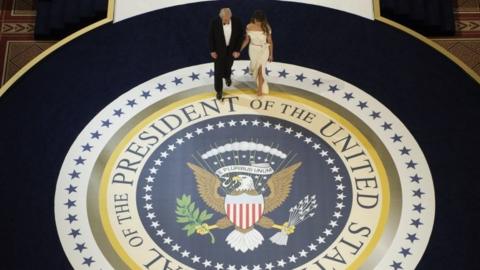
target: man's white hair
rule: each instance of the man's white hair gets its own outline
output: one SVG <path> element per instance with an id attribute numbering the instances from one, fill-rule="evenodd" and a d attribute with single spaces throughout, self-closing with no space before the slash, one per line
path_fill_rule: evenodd
<path id="1" fill-rule="evenodd" d="M 231 17 L 232 13 L 232 12 L 230 8 L 222 8 L 219 13 L 219 15 L 222 19 L 225 15 L 230 15 Z"/>

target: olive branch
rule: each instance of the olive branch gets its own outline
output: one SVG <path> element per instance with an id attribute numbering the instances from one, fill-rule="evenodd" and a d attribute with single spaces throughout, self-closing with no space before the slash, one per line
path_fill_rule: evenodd
<path id="1" fill-rule="evenodd" d="M 191 196 L 183 194 L 182 196 L 176 199 L 177 205 L 175 213 L 177 214 L 176 222 L 182 224 L 187 224 L 181 229 L 187 232 L 187 236 L 191 236 L 204 222 L 212 218 L 213 214 L 208 213 L 206 210 L 200 211 L 200 209 L 195 207 L 195 202 L 191 202 Z M 211 243 L 214 244 L 215 242 L 215 238 L 211 232 L 208 232 L 211 238 Z"/>

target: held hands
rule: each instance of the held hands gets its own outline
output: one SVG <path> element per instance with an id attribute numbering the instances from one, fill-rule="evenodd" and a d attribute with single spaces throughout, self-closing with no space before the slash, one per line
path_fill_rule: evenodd
<path id="1" fill-rule="evenodd" d="M 212 58 L 216 60 L 218 56 L 216 52 L 211 52 L 210 54 Z"/>
<path id="2" fill-rule="evenodd" d="M 240 56 L 240 52 L 236 51 L 234 52 L 232 53 L 234 54 L 232 54 L 235 59 L 239 58 Z"/>

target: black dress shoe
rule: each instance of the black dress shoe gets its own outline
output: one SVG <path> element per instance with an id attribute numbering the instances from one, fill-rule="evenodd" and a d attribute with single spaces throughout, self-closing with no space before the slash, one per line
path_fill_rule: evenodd
<path id="1" fill-rule="evenodd" d="M 226 78 L 226 84 L 229 88 L 230 87 L 232 83 L 231 78 Z"/>
<path id="2" fill-rule="evenodd" d="M 216 96 L 217 100 L 221 100 L 222 98 L 222 93 L 221 92 L 217 92 Z"/>

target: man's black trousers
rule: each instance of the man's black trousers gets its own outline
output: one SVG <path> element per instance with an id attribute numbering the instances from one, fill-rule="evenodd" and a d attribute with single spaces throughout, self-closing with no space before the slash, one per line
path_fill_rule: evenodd
<path id="1" fill-rule="evenodd" d="M 232 57 L 232 53 L 227 47 L 226 53 L 222 55 L 218 55 L 218 56 L 214 63 L 214 81 L 215 79 L 214 85 L 216 92 L 222 93 L 223 89 L 223 78 L 230 79 L 231 77 L 231 70 L 234 60 L 233 55 Z"/>

